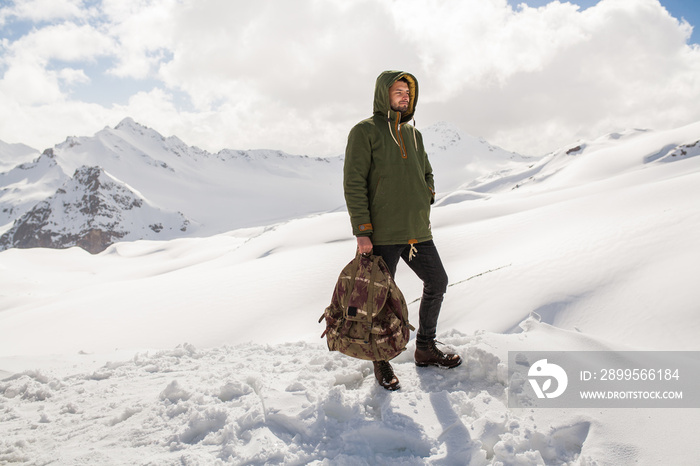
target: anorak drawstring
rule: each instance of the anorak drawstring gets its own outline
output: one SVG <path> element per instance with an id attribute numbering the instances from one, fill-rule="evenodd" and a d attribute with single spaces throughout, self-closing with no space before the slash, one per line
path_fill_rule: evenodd
<path id="1" fill-rule="evenodd" d="M 401 145 L 394 135 L 392 129 L 391 124 L 391 120 L 388 116 L 387 118 L 387 122 L 392 138 L 399 148 L 401 149 Z M 416 133 L 415 122 L 415 118 L 413 118 L 413 125 L 412 129 L 415 149 L 418 150 Z M 400 125 L 397 126 L 397 131 L 400 131 Z"/>
<path id="2" fill-rule="evenodd" d="M 398 141 L 395 137 L 392 130 L 391 124 L 391 120 L 388 116 L 387 118 L 387 122 L 389 127 L 390 133 L 397 146 L 401 147 Z"/>
<path id="3" fill-rule="evenodd" d="M 410 246 L 409 255 L 409 262 L 418 254 L 417 247 L 416 249 L 415 245 L 418 241 L 414 239 L 409 241 Z"/>

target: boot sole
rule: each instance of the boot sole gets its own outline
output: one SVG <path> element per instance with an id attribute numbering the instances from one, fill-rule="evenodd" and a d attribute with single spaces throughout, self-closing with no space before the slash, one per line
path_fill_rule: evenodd
<path id="1" fill-rule="evenodd" d="M 392 386 L 385 386 L 380 384 L 381 387 L 389 391 L 396 391 L 400 389 L 401 388 L 400 385 Z"/>

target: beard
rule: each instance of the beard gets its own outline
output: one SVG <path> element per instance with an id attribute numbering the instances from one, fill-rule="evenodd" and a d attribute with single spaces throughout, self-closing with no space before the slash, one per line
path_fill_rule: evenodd
<path id="1" fill-rule="evenodd" d="M 391 105 L 391 109 L 396 112 L 402 113 L 407 111 L 409 107 L 409 103 L 404 103 L 406 104 Z"/>

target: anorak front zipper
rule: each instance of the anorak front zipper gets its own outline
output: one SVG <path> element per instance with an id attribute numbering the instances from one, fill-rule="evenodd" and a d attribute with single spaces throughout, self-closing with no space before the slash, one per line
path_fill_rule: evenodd
<path id="1" fill-rule="evenodd" d="M 404 143 L 401 131 L 401 113 L 397 112 L 395 113 L 397 114 L 395 126 L 395 131 L 398 137 L 398 139 L 394 136 L 394 132 L 391 127 L 391 117 L 390 119 L 391 112 L 388 113 L 387 121 L 389 125 L 390 135 L 391 133 L 392 138 L 400 149 L 401 156 L 403 159 L 407 159 L 407 150 Z"/>

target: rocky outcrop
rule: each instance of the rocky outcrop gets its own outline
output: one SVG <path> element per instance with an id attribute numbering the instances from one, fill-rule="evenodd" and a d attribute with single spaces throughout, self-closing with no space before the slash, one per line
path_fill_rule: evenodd
<path id="1" fill-rule="evenodd" d="M 176 230 L 181 233 L 187 229 L 188 221 L 180 212 L 168 212 L 151 205 L 123 183 L 113 178 L 99 167 L 83 167 L 76 170 L 72 178 L 52 196 L 38 204 L 14 222 L 13 226 L 0 238 L 0 249 L 42 247 L 59 249 L 78 246 L 93 254 L 101 252 L 116 241 L 132 239 L 171 239 L 168 233 Z M 149 218 L 148 226 L 138 219 Z"/>

